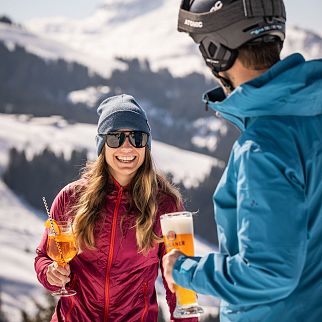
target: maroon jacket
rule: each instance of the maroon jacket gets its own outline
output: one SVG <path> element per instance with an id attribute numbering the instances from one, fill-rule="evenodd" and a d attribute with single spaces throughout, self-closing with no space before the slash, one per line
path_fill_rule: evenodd
<path id="1" fill-rule="evenodd" d="M 157 245 L 145 256 L 137 252 L 135 232 L 135 226 L 136 213 L 127 211 L 129 204 L 128 192 L 115 181 L 108 193 L 105 207 L 100 213 L 95 232 L 96 250 L 85 250 L 79 254 L 70 262 L 71 274 L 71 282 L 67 285 L 78 292 L 75 296 L 62 298 L 59 301 L 51 321 L 88 322 L 134 322 L 141 321 L 152 322 L 157 321 L 158 309 L 155 286 L 159 266 L 162 262 L 162 258 L 165 253 L 165 248 L 163 243 Z M 75 200 L 75 182 L 64 188 L 57 196 L 54 201 L 51 210 L 53 217 L 58 220 L 67 220 L 66 216 Z M 36 251 L 35 268 L 39 280 L 50 292 L 59 288 L 52 286 L 47 282 L 46 276 L 47 266 L 53 262 L 46 254 L 47 233 L 45 232 L 41 242 Z M 164 213 L 178 211 L 174 201 L 171 197 L 163 194 L 160 199 L 154 231 L 158 236 L 162 236 L 159 216 Z M 176 303 L 175 295 L 170 292 L 163 277 L 164 285 L 166 289 L 166 298 L 170 309 L 171 317 L 174 310 Z M 196 318 L 176 321 L 197 322 Z"/>

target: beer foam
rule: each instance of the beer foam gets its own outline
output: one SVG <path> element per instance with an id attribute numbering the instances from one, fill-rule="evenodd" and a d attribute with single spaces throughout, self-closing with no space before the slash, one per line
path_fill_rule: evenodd
<path id="1" fill-rule="evenodd" d="M 163 235 L 167 235 L 169 231 L 173 231 L 177 234 L 193 234 L 193 222 L 192 217 L 186 216 L 164 216 L 161 220 L 161 227 Z"/>

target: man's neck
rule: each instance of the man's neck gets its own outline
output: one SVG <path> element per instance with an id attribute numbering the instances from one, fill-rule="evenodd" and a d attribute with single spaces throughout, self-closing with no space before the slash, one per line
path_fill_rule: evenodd
<path id="1" fill-rule="evenodd" d="M 232 67 L 228 70 L 220 73 L 222 76 L 230 80 L 234 88 L 235 88 L 246 82 L 247 82 L 259 76 L 264 73 L 267 69 L 267 68 L 259 70 L 245 68 L 239 60 L 237 59 Z"/>

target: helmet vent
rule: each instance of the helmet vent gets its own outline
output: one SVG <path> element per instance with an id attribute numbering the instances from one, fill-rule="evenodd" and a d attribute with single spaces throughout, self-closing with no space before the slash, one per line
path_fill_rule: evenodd
<path id="1" fill-rule="evenodd" d="M 214 57 L 217 50 L 217 46 L 213 43 L 212 42 L 209 44 L 208 51 L 211 57 Z"/>

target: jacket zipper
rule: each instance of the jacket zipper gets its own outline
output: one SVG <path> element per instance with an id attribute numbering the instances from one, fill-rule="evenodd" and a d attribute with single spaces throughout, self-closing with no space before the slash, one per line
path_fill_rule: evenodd
<path id="1" fill-rule="evenodd" d="M 106 272 L 105 287 L 105 300 L 104 317 L 104 321 L 106 322 L 108 321 L 109 305 L 109 292 L 110 278 L 109 278 L 114 252 L 114 247 L 116 232 L 117 217 L 120 204 L 122 195 L 123 189 L 121 186 L 120 189 L 118 193 L 116 204 L 114 209 L 113 216 L 112 228 L 110 242 L 110 247 L 107 266 Z"/>
<path id="2" fill-rule="evenodd" d="M 69 318 L 70 313 L 71 314 L 73 307 L 74 309 L 75 304 L 74 297 L 72 296 L 67 298 L 71 301 L 69 310 L 66 314 L 65 317 L 65 321 L 67 322 Z M 74 274 L 72 282 L 70 286 L 72 290 L 75 286 L 76 282 L 76 274 Z"/>
<path id="3" fill-rule="evenodd" d="M 147 282 L 144 282 L 143 287 L 144 303 L 144 307 L 141 319 L 141 322 L 144 322 L 148 307 L 147 289 Z"/>

